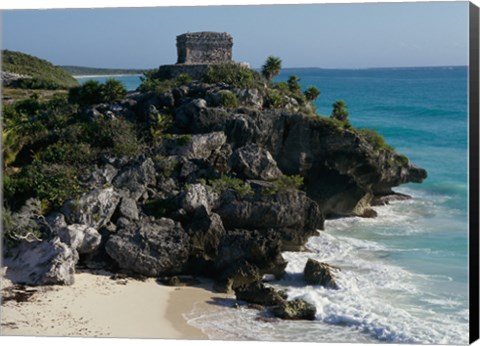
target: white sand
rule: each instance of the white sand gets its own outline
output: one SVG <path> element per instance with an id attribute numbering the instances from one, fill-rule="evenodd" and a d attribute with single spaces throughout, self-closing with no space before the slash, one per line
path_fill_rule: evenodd
<path id="1" fill-rule="evenodd" d="M 200 330 L 188 325 L 182 315 L 189 312 L 196 303 L 209 300 L 214 296 L 224 296 L 199 287 L 170 287 L 159 285 L 153 278 L 143 282 L 131 279 L 125 280 L 111 280 L 108 275 L 95 275 L 87 273 L 78 273 L 75 278 L 76 282 L 71 286 L 58 286 L 42 287 L 27 302 L 5 301 L 0 310 L 1 326 L 0 335 L 34 336 L 76 336 L 187 339 L 207 339 Z"/>

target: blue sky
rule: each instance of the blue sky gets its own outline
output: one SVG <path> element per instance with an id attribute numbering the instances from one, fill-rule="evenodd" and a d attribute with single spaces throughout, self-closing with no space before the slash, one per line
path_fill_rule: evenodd
<path id="1" fill-rule="evenodd" d="M 38 56 L 58 65 L 75 65 L 97 67 L 128 68 L 151 68 L 176 61 L 175 36 L 188 31 L 224 31 L 232 34 L 234 41 L 233 55 L 235 60 L 249 62 L 252 67 L 259 67 L 268 55 L 276 55 L 282 59 L 284 67 L 354 68 L 420 66 L 468 65 L 468 2 L 432 2 L 425 3 L 340 4 L 179 7 L 116 9 L 21 10 L 2 11 L 2 48 L 20 51 Z"/>

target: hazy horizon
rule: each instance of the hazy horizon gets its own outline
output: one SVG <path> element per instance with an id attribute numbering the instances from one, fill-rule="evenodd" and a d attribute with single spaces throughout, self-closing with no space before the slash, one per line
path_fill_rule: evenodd
<path id="1" fill-rule="evenodd" d="M 176 62 L 176 36 L 185 32 L 206 31 L 229 32 L 233 38 L 233 59 L 238 62 L 248 62 L 252 68 L 259 68 L 269 55 L 281 57 L 284 68 L 356 69 L 468 66 L 468 56 L 468 2 L 435 2 L 431 3 L 379 3 L 225 6 L 93 9 L 36 10 L 3 10 L 3 39 L 2 48 L 27 53 L 49 61 L 56 65 L 66 65 L 96 68 L 149 69 Z"/>

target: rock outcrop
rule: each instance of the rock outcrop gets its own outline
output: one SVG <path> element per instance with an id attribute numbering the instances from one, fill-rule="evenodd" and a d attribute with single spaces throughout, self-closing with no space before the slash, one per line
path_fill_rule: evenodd
<path id="1" fill-rule="evenodd" d="M 304 269 L 304 278 L 307 284 L 312 285 L 320 285 L 326 287 L 326 288 L 337 289 L 339 288 L 334 276 L 333 271 L 338 270 L 338 268 L 333 267 L 327 264 L 316 261 L 309 258 Z"/>
<path id="2" fill-rule="evenodd" d="M 70 285 L 74 283 L 75 266 L 79 259 L 77 251 L 62 243 L 58 237 L 47 241 L 21 242 L 12 252 L 8 257 L 4 258 L 3 265 L 7 267 L 7 276 L 12 282 L 21 284 L 34 285 Z"/>
<path id="3" fill-rule="evenodd" d="M 238 298 L 257 304 L 278 305 L 275 314 L 284 318 L 314 318 L 315 313 L 308 303 L 301 301 L 288 302 L 258 282 L 267 273 L 281 278 L 287 265 L 281 251 L 297 251 L 324 226 L 325 217 L 334 216 L 353 216 L 373 217 L 377 214 L 370 206 L 388 203 L 393 187 L 403 183 L 424 181 L 427 172 L 415 166 L 390 148 L 379 146 L 361 131 L 343 127 L 331 119 L 295 112 L 300 106 L 298 100 L 278 109 L 265 108 L 266 87 L 240 89 L 225 83 L 211 84 L 195 82 L 158 93 L 132 93 L 126 101 L 93 106 L 82 113 L 86 124 L 97 118 L 135 120 L 139 125 L 149 129 L 160 114 L 167 114 L 173 124 L 170 132 L 158 141 L 153 141 L 136 157 L 103 155 L 81 181 L 86 191 L 80 198 L 67 200 L 59 210 L 47 216 L 49 234 L 42 243 L 21 244 L 15 257 L 27 263 L 21 274 L 34 284 L 71 283 L 77 260 L 97 269 L 109 263 L 109 268 L 152 277 L 179 274 L 205 275 L 215 279 L 216 287 L 224 291 L 235 290 Z M 305 269 L 305 282 L 330 288 L 338 288 L 331 266 L 309 260 Z M 278 183 L 292 174 L 303 180 L 301 186 L 286 186 Z M 223 92 L 237 99 L 231 106 L 223 107 L 218 97 Z M 33 254 L 41 268 L 34 267 Z"/>
<path id="4" fill-rule="evenodd" d="M 316 308 L 313 304 L 309 303 L 302 299 L 297 299 L 290 301 L 286 301 L 277 306 L 273 307 L 271 311 L 275 316 L 283 319 L 292 320 L 315 320 Z"/>

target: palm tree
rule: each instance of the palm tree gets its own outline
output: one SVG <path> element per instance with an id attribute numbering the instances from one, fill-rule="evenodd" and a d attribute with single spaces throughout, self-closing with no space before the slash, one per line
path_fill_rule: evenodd
<path id="1" fill-rule="evenodd" d="M 341 100 L 337 100 L 332 106 L 333 107 L 331 117 L 340 121 L 347 121 L 348 115 L 349 115 L 345 101 Z"/>
<path id="2" fill-rule="evenodd" d="M 305 89 L 304 94 L 307 100 L 310 101 L 314 101 L 320 95 L 320 91 L 317 87 L 313 86 L 310 86 L 306 91 Z"/>
<path id="3" fill-rule="evenodd" d="M 264 65 L 262 67 L 262 74 L 269 82 L 276 76 L 280 73 L 281 68 L 281 64 L 282 62 L 280 58 L 272 56 L 269 56 L 266 61 Z"/>
<path id="4" fill-rule="evenodd" d="M 292 93 L 296 93 L 300 91 L 301 88 L 299 82 L 300 82 L 300 78 L 299 77 L 295 75 L 291 75 L 287 81 L 289 89 Z"/>

